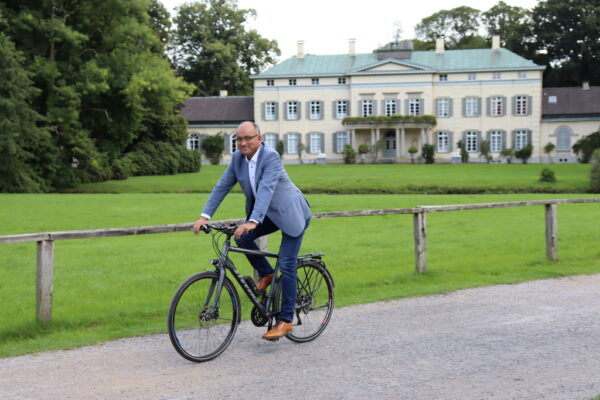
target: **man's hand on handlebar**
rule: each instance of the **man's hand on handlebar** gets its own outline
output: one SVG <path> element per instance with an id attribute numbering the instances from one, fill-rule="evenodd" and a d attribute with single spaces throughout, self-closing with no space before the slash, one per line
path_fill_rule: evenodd
<path id="1" fill-rule="evenodd" d="M 242 235 L 253 230 L 257 227 L 257 223 L 253 222 L 254 221 L 250 221 L 238 226 L 234 234 L 234 235 L 236 239 L 240 239 L 241 235 Z"/>
<path id="2" fill-rule="evenodd" d="M 204 217 L 200 217 L 194 224 L 193 228 L 193 232 L 196 234 L 198 234 L 202 226 L 208 223 L 209 220 L 208 219 Z"/>

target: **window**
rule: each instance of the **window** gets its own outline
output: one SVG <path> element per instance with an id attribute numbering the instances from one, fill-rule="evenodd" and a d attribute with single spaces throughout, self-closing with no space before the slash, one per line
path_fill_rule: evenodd
<path id="1" fill-rule="evenodd" d="M 412 98 L 408 99 L 408 115 L 421 115 L 421 99 L 417 98 Z"/>
<path id="2" fill-rule="evenodd" d="M 386 116 L 390 116 L 396 114 L 397 114 L 397 100 L 393 99 L 388 99 L 386 100 L 385 101 L 385 114 Z"/>
<path id="3" fill-rule="evenodd" d="M 450 115 L 450 99 L 448 98 L 441 98 L 436 100 L 437 104 L 437 117 L 449 117 Z"/>
<path id="4" fill-rule="evenodd" d="M 236 134 L 231 134 L 230 136 L 229 134 L 230 148 L 230 153 L 232 153 L 237 150 Z"/>
<path id="5" fill-rule="evenodd" d="M 348 115 L 348 101 L 337 101 L 336 104 L 336 117 L 337 119 L 341 119 Z"/>
<path id="6" fill-rule="evenodd" d="M 339 153 L 343 153 L 343 148 L 345 144 L 348 144 L 348 139 L 347 141 L 348 136 L 346 132 L 339 132 L 336 134 L 335 143 L 335 152 Z"/>
<path id="7" fill-rule="evenodd" d="M 297 82 L 297 80 L 295 79 L 289 79 L 289 85 L 292 86 L 296 86 Z"/>
<path id="8" fill-rule="evenodd" d="M 528 77 L 527 76 L 526 72 L 519 72 L 518 74 L 518 78 L 520 79 L 524 79 Z"/>
<path id="9" fill-rule="evenodd" d="M 492 116 L 500 116 L 504 114 L 503 111 L 503 98 L 499 96 L 495 96 L 497 97 L 491 97 L 490 100 L 490 110 L 489 114 Z"/>
<path id="10" fill-rule="evenodd" d="M 272 79 L 267 79 L 266 81 L 266 85 L 269 86 L 274 86 L 274 80 Z"/>
<path id="11" fill-rule="evenodd" d="M 468 80 L 476 80 L 476 74 L 474 73 L 469 73 L 468 76 Z"/>
<path id="12" fill-rule="evenodd" d="M 274 102 L 267 102 L 264 104 L 265 110 L 264 109 L 265 120 L 275 120 L 276 118 L 276 103 Z"/>
<path id="13" fill-rule="evenodd" d="M 465 135 L 466 141 L 466 151 L 471 153 L 473 152 L 477 152 L 478 150 L 478 132 L 476 131 L 467 131 Z"/>
<path id="14" fill-rule="evenodd" d="M 495 80 L 500 80 L 501 78 L 501 73 L 499 72 L 494 72 L 492 76 L 492 79 Z"/>
<path id="15" fill-rule="evenodd" d="M 556 131 L 556 142 L 557 140 L 556 149 L 558 151 L 571 151 L 571 137 L 573 133 L 570 127 L 566 126 L 560 126 Z"/>
<path id="16" fill-rule="evenodd" d="M 479 116 L 479 98 L 475 97 L 467 97 L 465 100 L 465 108 L 464 113 L 466 117 L 474 117 Z"/>
<path id="17" fill-rule="evenodd" d="M 448 79 L 448 75 L 446 74 L 439 74 L 438 79 L 439 77 L 439 81 L 447 81 Z"/>
<path id="18" fill-rule="evenodd" d="M 529 115 L 528 110 L 529 106 L 528 101 L 528 96 L 516 96 L 515 99 L 515 115 L 522 116 Z"/>
<path id="19" fill-rule="evenodd" d="M 267 133 L 264 135 L 264 139 L 265 143 L 275 149 L 277 148 L 277 140 L 278 142 L 277 136 L 279 135 L 272 133 Z"/>
<path id="20" fill-rule="evenodd" d="M 527 146 L 528 142 L 528 131 L 526 130 L 516 130 L 515 132 L 515 136 L 514 151 L 519 150 Z"/>
<path id="21" fill-rule="evenodd" d="M 295 120 L 299 119 L 299 112 L 298 114 L 299 109 L 299 105 L 297 101 L 291 101 L 287 103 L 286 116 L 288 120 Z"/>
<path id="22" fill-rule="evenodd" d="M 362 106 L 361 115 L 362 117 L 366 117 L 372 115 L 373 113 L 373 100 L 362 100 Z"/>
<path id="23" fill-rule="evenodd" d="M 438 132 L 437 137 L 437 151 L 440 152 L 449 152 L 450 150 L 450 136 L 449 132 Z"/>
<path id="24" fill-rule="evenodd" d="M 287 137 L 287 153 L 290 154 L 298 154 L 299 142 L 299 135 L 297 134 L 288 134 Z"/>
<path id="25" fill-rule="evenodd" d="M 314 85 L 319 85 L 319 78 L 312 78 L 311 80 L 311 84 Z"/>
<path id="26" fill-rule="evenodd" d="M 321 134 L 317 133 L 311 133 L 309 136 L 310 140 L 309 145 L 309 153 L 314 154 L 320 153 L 321 151 Z"/>
<path id="27" fill-rule="evenodd" d="M 549 96 L 548 97 L 548 103 L 555 104 L 557 103 L 557 96 L 553 95 Z"/>
<path id="28" fill-rule="evenodd" d="M 490 151 L 493 152 L 501 152 L 503 149 L 502 142 L 503 132 L 501 131 L 496 130 L 494 131 L 490 131 L 489 137 L 490 147 Z"/>
<path id="29" fill-rule="evenodd" d="M 187 147 L 188 149 L 198 151 L 200 147 L 200 144 L 199 135 L 194 133 L 189 136 L 187 143 Z"/>
<path id="30" fill-rule="evenodd" d="M 309 107 L 310 112 L 309 117 L 312 121 L 313 120 L 321 119 L 321 102 L 319 101 L 311 101 Z"/>
<path id="31" fill-rule="evenodd" d="M 338 80 L 338 84 L 342 85 L 345 84 L 346 84 L 346 78 L 344 77 L 339 77 Z"/>

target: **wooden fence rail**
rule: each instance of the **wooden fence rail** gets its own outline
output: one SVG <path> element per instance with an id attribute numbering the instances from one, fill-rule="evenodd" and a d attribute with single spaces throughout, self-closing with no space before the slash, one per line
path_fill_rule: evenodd
<path id="1" fill-rule="evenodd" d="M 579 199 L 560 199 L 471 204 L 456 205 L 422 206 L 411 208 L 350 211 L 326 212 L 313 214 L 313 219 L 328 218 L 407 214 L 413 214 L 413 221 L 415 260 L 415 268 L 418 273 L 424 274 L 427 269 L 427 245 L 426 214 L 432 212 L 445 212 L 496 208 L 545 205 L 546 243 L 546 256 L 552 260 L 558 260 L 558 249 L 557 204 L 578 203 L 593 203 L 600 202 L 600 198 L 581 198 Z M 51 322 L 52 313 L 53 272 L 54 256 L 54 241 L 61 240 L 123 236 L 190 231 L 194 223 L 177 224 L 134 227 L 39 233 L 0 236 L 0 244 L 6 244 L 28 242 L 37 242 L 36 305 L 36 317 L 39 322 Z M 214 223 L 241 223 L 242 219 L 212 221 Z M 259 244 L 262 249 L 267 247 L 266 238 L 262 238 Z"/>

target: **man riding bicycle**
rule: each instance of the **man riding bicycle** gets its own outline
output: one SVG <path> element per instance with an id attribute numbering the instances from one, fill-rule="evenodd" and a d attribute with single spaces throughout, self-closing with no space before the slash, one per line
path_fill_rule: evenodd
<path id="1" fill-rule="evenodd" d="M 263 142 L 259 128 L 255 123 L 247 121 L 240 124 L 237 130 L 236 139 L 238 150 L 233 153 L 231 162 L 213 189 L 205 205 L 200 218 L 194 224 L 193 230 L 197 235 L 202 225 L 208 222 L 226 195 L 238 181 L 246 197 L 246 222 L 237 228 L 234 235 L 239 247 L 258 250 L 254 240 L 262 236 L 281 230 L 282 236 L 278 260 L 281 273 L 282 295 L 281 310 L 278 323 L 262 337 L 271 340 L 284 336 L 293 329 L 292 324 L 296 299 L 297 283 L 296 262 L 304 233 L 309 224 L 311 216 L 310 206 L 302 193 L 292 182 L 283 167 L 279 154 L 270 146 Z M 246 255 L 249 261 L 259 274 L 260 278 L 256 285 L 259 290 L 264 291 L 270 284 L 273 278 L 273 269 L 264 256 Z"/>

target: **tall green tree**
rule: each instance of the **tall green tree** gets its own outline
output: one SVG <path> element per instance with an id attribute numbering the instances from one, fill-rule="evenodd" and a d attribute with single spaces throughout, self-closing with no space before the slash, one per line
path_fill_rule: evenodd
<path id="1" fill-rule="evenodd" d="M 600 84 L 600 76 L 598 72 L 600 68 L 600 0 L 546 0 L 540 2 L 534 7 L 532 17 L 534 34 L 539 47 L 547 52 L 547 63 L 550 67 L 545 74 L 545 84 L 565 86 L 570 85 L 579 85 L 583 81 L 588 81 L 592 84 L 596 85 Z"/>
<path id="2" fill-rule="evenodd" d="M 416 38 L 423 41 L 433 42 L 440 37 L 445 37 L 445 44 L 448 49 L 467 48 L 471 48 L 480 47 L 486 40 L 478 35 L 481 13 L 479 10 L 466 6 L 462 6 L 449 10 L 441 10 L 428 17 L 422 19 L 420 23 L 415 26 Z"/>
<path id="3" fill-rule="evenodd" d="M 254 9 L 238 9 L 236 0 L 203 0 L 191 3 L 186 3 L 179 7 L 174 21 L 176 25 L 173 42 L 174 48 L 172 57 L 178 71 L 185 80 L 197 86 L 197 93 L 203 95 L 216 95 L 221 90 L 225 90 L 234 95 L 252 95 L 253 86 L 249 76 L 276 62 L 276 56 L 281 55 L 276 41 L 263 38 L 254 30 L 247 30 L 244 24 L 247 19 L 256 15 Z"/>
<path id="4" fill-rule="evenodd" d="M 533 25 L 531 17 L 531 10 L 516 6 L 511 6 L 502 1 L 500 1 L 488 10 L 482 13 L 482 24 L 490 35 L 500 35 L 501 46 L 510 50 L 526 58 L 531 59 L 535 59 L 536 41 L 533 35 Z"/>

